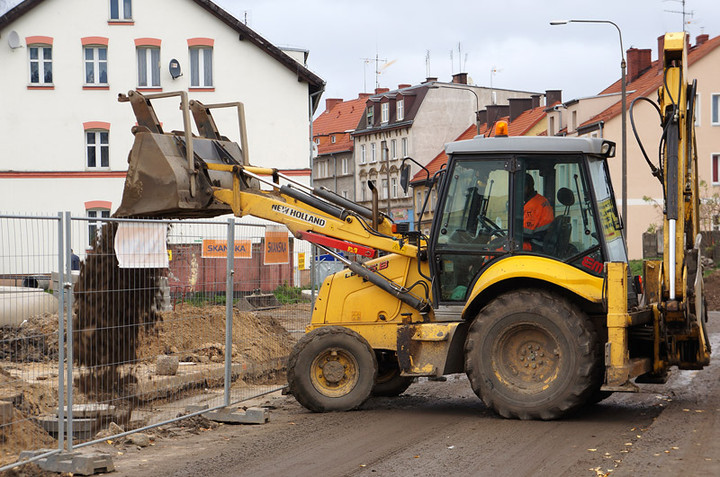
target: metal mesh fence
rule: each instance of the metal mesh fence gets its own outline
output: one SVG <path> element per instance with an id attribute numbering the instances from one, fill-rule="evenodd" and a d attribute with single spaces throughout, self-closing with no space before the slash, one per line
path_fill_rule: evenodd
<path id="1" fill-rule="evenodd" d="M 268 245 L 275 239 L 265 226 L 215 221 L 139 221 L 92 218 L 70 218 L 68 213 L 64 218 L 0 218 L 0 276 L 3 281 L 2 308 L 10 318 L 3 331 L 0 353 L 0 403 L 10 401 L 10 415 L 3 411 L 2 432 L 17 428 L 22 419 L 46 440 L 33 439 L 33 445 L 7 446 L 8 438 L 0 442 L 6 465 L 22 450 L 46 447 L 62 449 L 89 443 L 113 421 L 127 431 L 159 425 L 187 412 L 188 406 L 222 407 L 274 391 L 285 385 L 285 365 L 290 350 L 310 320 L 311 305 L 298 291 L 297 250 L 285 231 L 276 247 Z M 15 396 L 37 386 L 42 387 L 43 403 L 34 403 L 20 418 Z M 53 304 L 47 310 L 36 307 L 39 295 Z M 57 435 L 58 423 L 67 422 L 67 435 Z M 34 279 L 56 293 L 26 286 L 36 284 Z M 57 313 L 64 304 L 69 313 Z M 51 424 L 42 427 L 43 418 Z"/>

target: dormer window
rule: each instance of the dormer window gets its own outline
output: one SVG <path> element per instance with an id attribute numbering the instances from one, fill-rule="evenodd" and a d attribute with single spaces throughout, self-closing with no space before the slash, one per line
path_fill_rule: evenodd
<path id="1" fill-rule="evenodd" d="M 336 141 L 336 137 L 337 136 L 333 135 L 331 137 L 331 142 L 333 145 Z"/>
<path id="2" fill-rule="evenodd" d="M 373 126 L 374 122 L 374 107 L 375 106 L 371 105 L 367 107 L 366 116 L 367 127 L 369 128 Z"/>
<path id="3" fill-rule="evenodd" d="M 397 121 L 400 121 L 404 119 L 404 99 L 401 99 L 397 101 L 396 106 L 396 117 Z"/>
<path id="4" fill-rule="evenodd" d="M 386 102 L 381 104 L 381 123 L 385 123 L 389 122 L 389 103 Z"/>

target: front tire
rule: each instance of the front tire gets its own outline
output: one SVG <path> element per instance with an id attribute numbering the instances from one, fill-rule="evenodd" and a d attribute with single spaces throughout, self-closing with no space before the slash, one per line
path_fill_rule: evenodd
<path id="1" fill-rule="evenodd" d="M 347 328 L 339 326 L 326 326 L 312 331 L 301 338 L 291 352 L 288 363 L 288 380 L 290 391 L 301 405 L 314 412 L 322 412 L 345 411 L 357 408 L 367 400 L 373 388 L 377 373 L 377 364 L 374 353 L 368 342 L 359 334 Z"/>
<path id="2" fill-rule="evenodd" d="M 574 305 L 561 297 L 545 291 L 533 289 L 509 292 L 494 299 L 476 317 L 469 330 L 465 348 L 466 373 L 476 394 L 490 407 L 503 417 L 525 419 L 554 419 L 567 415 L 586 402 L 592 389 L 599 357 L 594 328 L 587 315 Z"/>

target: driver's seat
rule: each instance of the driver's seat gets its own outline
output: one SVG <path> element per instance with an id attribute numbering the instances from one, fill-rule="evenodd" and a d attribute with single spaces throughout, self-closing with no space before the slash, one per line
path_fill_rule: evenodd
<path id="1" fill-rule="evenodd" d="M 565 206 L 565 210 L 563 214 L 556 217 L 550 224 L 544 236 L 543 247 L 543 253 L 558 258 L 565 258 L 568 252 L 572 227 L 569 214 L 569 210 L 575 201 L 573 192 L 568 188 L 563 187 L 558 190 L 557 194 L 557 198 L 560 203 Z"/>

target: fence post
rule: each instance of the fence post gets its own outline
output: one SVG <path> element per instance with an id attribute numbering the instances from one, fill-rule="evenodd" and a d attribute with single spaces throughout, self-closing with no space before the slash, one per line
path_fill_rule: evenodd
<path id="1" fill-rule="evenodd" d="M 63 293 L 66 293 L 67 339 L 67 377 L 66 382 L 67 386 L 67 448 L 68 452 L 72 452 L 73 442 L 73 413 L 72 409 L 73 403 L 73 348 L 72 291 L 71 254 L 70 250 L 71 238 L 71 214 L 69 211 L 65 213 L 65 247 L 63 251 L 65 255 L 65 268 L 64 272 Z"/>
<path id="2" fill-rule="evenodd" d="M 58 273 L 57 277 L 58 309 L 58 430 L 58 450 L 62 451 L 64 446 L 65 410 L 64 368 L 65 352 L 65 319 L 67 315 L 65 308 L 65 292 L 64 287 L 65 277 L 63 229 L 63 215 L 60 211 L 58 214 Z"/>
<path id="3" fill-rule="evenodd" d="M 234 217 L 228 218 L 227 241 L 226 293 L 226 321 L 225 344 L 225 369 L 224 392 L 224 406 L 229 406 L 230 402 L 230 394 L 232 363 L 232 341 L 233 319 L 234 281 L 234 264 L 235 222 Z"/>

